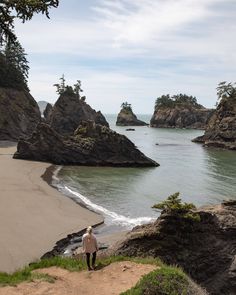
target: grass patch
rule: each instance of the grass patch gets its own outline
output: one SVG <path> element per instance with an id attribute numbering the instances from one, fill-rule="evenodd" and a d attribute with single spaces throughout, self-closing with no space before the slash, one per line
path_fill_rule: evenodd
<path id="1" fill-rule="evenodd" d="M 136 286 L 123 294 L 128 295 L 150 294 L 175 295 L 179 294 L 186 295 L 184 287 L 186 282 L 186 277 L 180 269 L 165 266 L 159 259 L 149 258 L 135 258 L 120 256 L 112 256 L 107 258 L 97 259 L 97 268 L 100 269 L 115 262 L 128 261 L 138 263 L 155 265 L 161 267 L 160 269 L 156 270 L 145 276 L 141 280 Z M 44 259 L 34 263 L 32 263 L 27 267 L 12 274 L 0 273 L 0 286 L 12 285 L 16 285 L 24 281 L 42 280 L 50 282 L 55 282 L 54 278 L 46 274 L 40 274 L 32 271 L 39 269 L 55 266 L 65 269 L 69 271 L 78 272 L 87 269 L 87 266 L 85 260 L 79 259 L 58 257 L 54 257 L 49 259 Z M 165 290 L 165 292 L 159 293 L 151 290 Z M 179 293 L 175 292 L 171 290 L 183 290 Z M 148 293 L 144 290 L 148 290 Z"/>
<path id="2" fill-rule="evenodd" d="M 189 285 L 187 277 L 181 269 L 164 265 L 159 269 L 155 270 L 148 274 L 143 277 L 134 287 L 127 291 L 121 294 L 122 295 L 188 295 L 188 289 Z"/>

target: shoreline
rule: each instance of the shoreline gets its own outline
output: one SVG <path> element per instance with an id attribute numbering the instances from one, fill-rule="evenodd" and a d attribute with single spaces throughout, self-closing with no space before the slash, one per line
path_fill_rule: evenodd
<path id="1" fill-rule="evenodd" d="M 19 160 L 13 159 L 12 156 L 16 149 L 15 145 L 1 143 L 0 148 L 0 178 L 1 196 L 0 200 L 1 204 L 0 209 L 0 230 L 1 234 L 0 245 L 1 249 L 0 254 L 0 272 L 12 272 L 34 261 L 39 259 L 46 253 L 54 248 L 57 243 L 71 235 L 82 231 L 89 225 L 95 226 L 104 223 L 104 217 L 79 205 L 75 206 L 74 201 L 64 195 L 51 185 L 49 186 L 50 176 L 53 176 L 53 165 L 47 163 Z"/>

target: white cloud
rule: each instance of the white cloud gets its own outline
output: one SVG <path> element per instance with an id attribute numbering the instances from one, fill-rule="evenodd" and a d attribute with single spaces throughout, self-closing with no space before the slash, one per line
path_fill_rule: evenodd
<path id="1" fill-rule="evenodd" d="M 78 17 L 72 19 L 61 11 L 58 20 L 55 12 L 52 19 L 37 18 L 29 23 L 22 25 L 17 24 L 17 32 L 31 60 L 30 85 L 32 92 L 37 98 L 55 100 L 55 95 L 52 85 L 58 77 L 64 72 L 70 81 L 81 79 L 89 100 L 94 107 L 99 108 L 106 112 L 114 110 L 119 105 L 122 98 L 126 98 L 136 105 L 139 113 L 146 107 L 148 112 L 152 111 L 155 98 L 163 93 L 185 92 L 199 97 L 202 104 L 213 106 L 216 99 L 215 88 L 218 82 L 222 80 L 234 80 L 236 63 L 236 40 L 234 36 L 236 25 L 234 10 L 230 8 L 231 0 L 108 0 L 95 0 L 90 8 L 90 14 L 87 19 Z M 66 0 L 62 0 L 65 5 L 69 5 Z"/>

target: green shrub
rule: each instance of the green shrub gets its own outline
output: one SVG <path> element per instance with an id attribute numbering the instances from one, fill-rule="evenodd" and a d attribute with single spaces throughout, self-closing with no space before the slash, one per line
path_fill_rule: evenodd
<path id="1" fill-rule="evenodd" d="M 151 207 L 155 209 L 162 210 L 164 214 L 165 213 L 172 215 L 176 215 L 184 218 L 191 219 L 196 221 L 200 221 L 200 215 L 192 210 L 196 210 L 196 208 L 194 204 L 190 203 L 183 203 L 181 199 L 179 198 L 180 192 L 175 192 L 177 193 L 171 195 L 164 201 L 160 203 L 154 205 Z"/>
<path id="2" fill-rule="evenodd" d="M 163 266 L 163 267 L 152 272 L 144 276 L 134 287 L 120 295 L 187 295 L 188 289 L 188 285 L 189 285 L 187 277 L 180 269 L 172 267 L 167 266 Z"/>

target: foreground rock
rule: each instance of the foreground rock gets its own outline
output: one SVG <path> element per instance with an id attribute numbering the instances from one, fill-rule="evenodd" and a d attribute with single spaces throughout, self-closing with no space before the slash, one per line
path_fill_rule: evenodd
<path id="1" fill-rule="evenodd" d="M 193 142 L 203 143 L 205 147 L 214 147 L 227 149 L 232 150 L 236 150 L 236 97 L 234 96 L 232 97 L 224 98 L 222 99 L 213 115 L 210 119 L 207 125 L 206 130 L 204 135 L 193 139 Z"/>
<path id="2" fill-rule="evenodd" d="M 84 101 L 80 99 L 73 93 L 65 91 L 59 98 L 53 107 L 50 116 L 47 121 L 51 127 L 59 133 L 63 135 L 72 135 L 78 126 L 82 121 L 91 120 L 98 124 L 103 125 L 109 127 L 109 125 L 104 117 L 101 112 L 97 112 L 93 109 Z"/>
<path id="3" fill-rule="evenodd" d="M 74 136 L 68 137 L 67 138 L 59 134 L 48 125 L 43 123 L 40 123 L 31 137 L 26 140 L 20 140 L 17 147 L 17 151 L 14 156 L 14 158 L 49 162 L 60 165 L 63 164 L 101 166 L 119 166 L 126 167 L 137 166 L 144 167 L 159 166 L 156 162 L 150 159 L 140 152 L 128 138 L 109 129 L 108 127 L 96 124 L 92 121 L 85 121 L 76 129 Z"/>
<path id="4" fill-rule="evenodd" d="M 28 136 L 32 133 L 36 126 L 39 122 L 41 118 L 40 112 L 38 106 L 36 102 L 29 92 L 25 90 L 18 90 L 10 88 L 6 88 L 0 87 L 0 140 L 9 140 L 16 141 L 19 137 L 23 137 Z"/>
<path id="5" fill-rule="evenodd" d="M 119 114 L 118 115 L 116 123 L 117 126 L 147 126 L 148 124 L 138 119 L 137 118 L 137 117 L 133 112 L 131 108 L 131 107 L 129 108 L 122 108 Z"/>
<path id="6" fill-rule="evenodd" d="M 127 239 L 120 244 L 114 253 L 130 256 L 145 256 L 160 257 L 166 264 L 178 265 L 198 283 L 205 287 L 210 294 L 214 294 L 221 295 L 225 294 L 230 295 L 236 294 L 236 201 L 231 202 L 226 202 L 220 205 L 203 209 L 198 211 L 201 221 L 194 221 L 190 219 L 182 218 L 175 216 L 163 214 L 152 224 L 145 225 L 134 228 L 129 234 Z"/>

